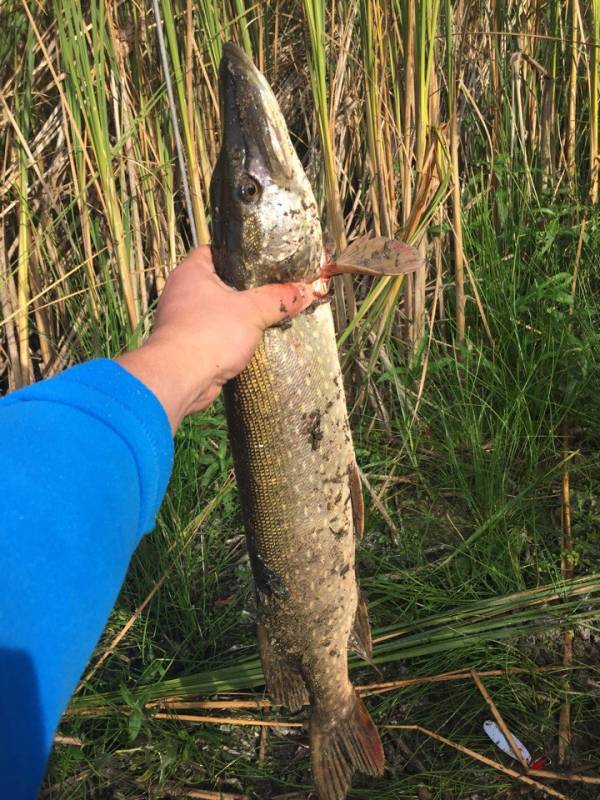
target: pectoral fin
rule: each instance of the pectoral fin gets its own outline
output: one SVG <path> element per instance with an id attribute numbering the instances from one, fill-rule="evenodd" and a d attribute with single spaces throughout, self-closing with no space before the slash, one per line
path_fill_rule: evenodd
<path id="1" fill-rule="evenodd" d="M 357 273 L 377 276 L 388 275 L 394 276 L 418 270 L 424 265 L 424 259 L 418 250 L 400 241 L 383 237 L 373 237 L 364 236 L 352 242 L 337 258 L 326 264 L 323 268 L 323 277 L 328 278 L 336 274 L 349 273 Z"/>

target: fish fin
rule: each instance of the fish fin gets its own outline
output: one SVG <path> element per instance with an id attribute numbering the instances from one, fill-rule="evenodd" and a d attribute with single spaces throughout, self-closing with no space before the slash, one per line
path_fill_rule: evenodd
<path id="1" fill-rule="evenodd" d="M 292 659 L 281 654 L 271 643 L 266 629 L 263 624 L 257 623 L 257 629 L 260 657 L 264 675 L 267 692 L 274 703 L 281 704 L 293 712 L 300 710 L 309 701 L 307 689 L 299 669 Z"/>
<path id="2" fill-rule="evenodd" d="M 361 698 L 354 691 L 348 708 L 343 715 L 335 719 L 321 713 L 317 704 L 311 716 L 310 728 L 311 762 L 319 800 L 344 800 L 350 785 L 353 772 L 357 770 L 370 776 L 382 776 L 385 757 L 379 734 Z"/>
<path id="3" fill-rule="evenodd" d="M 367 235 L 355 240 L 334 260 L 328 260 L 323 268 L 324 277 L 328 278 L 336 274 L 349 273 L 356 273 L 379 276 L 384 275 L 390 275 L 395 276 L 416 271 L 424 266 L 424 258 L 417 249 L 395 239 L 390 239 L 382 236 L 371 238 Z"/>
<path id="4" fill-rule="evenodd" d="M 359 595 L 355 619 L 352 631 L 351 631 L 348 644 L 351 650 L 366 661 L 372 660 L 372 641 L 370 625 L 368 617 L 367 600 L 365 593 L 359 590 Z"/>
<path id="5" fill-rule="evenodd" d="M 362 539 L 364 531 L 364 505 L 360 473 L 358 466 L 355 461 L 349 468 L 350 493 L 355 537 L 358 540 Z"/>

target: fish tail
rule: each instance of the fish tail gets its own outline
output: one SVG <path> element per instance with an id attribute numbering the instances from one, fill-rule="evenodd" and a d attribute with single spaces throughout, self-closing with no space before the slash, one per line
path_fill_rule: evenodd
<path id="1" fill-rule="evenodd" d="M 351 699 L 343 714 L 334 718 L 327 714 L 323 714 L 316 705 L 311 716 L 310 729 L 311 756 L 313 772 L 319 800 L 343 800 L 350 786 L 352 774 L 356 770 L 372 776 L 382 776 L 384 765 L 384 752 L 378 732 L 361 698 L 353 691 Z"/>

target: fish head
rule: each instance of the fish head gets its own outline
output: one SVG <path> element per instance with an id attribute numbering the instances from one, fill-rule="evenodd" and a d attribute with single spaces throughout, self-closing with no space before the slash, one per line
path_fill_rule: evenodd
<path id="1" fill-rule="evenodd" d="M 245 53 L 232 43 L 226 43 L 219 69 L 220 102 L 222 131 L 221 148 L 211 181 L 213 252 L 216 271 L 225 282 L 239 289 L 251 288 L 268 283 L 315 280 L 320 272 L 322 237 L 318 209 L 311 187 L 290 139 L 285 121 L 269 84 Z"/>

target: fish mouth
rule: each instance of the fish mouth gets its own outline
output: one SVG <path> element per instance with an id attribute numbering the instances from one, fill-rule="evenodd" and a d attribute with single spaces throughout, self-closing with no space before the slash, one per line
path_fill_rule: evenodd
<path id="1" fill-rule="evenodd" d="M 248 56 L 238 46 L 227 42 L 224 46 L 219 71 L 220 97 L 223 142 L 221 147 L 231 161 L 245 168 L 262 164 L 272 180 L 284 182 L 293 179 L 295 153 L 291 144 L 286 124 L 270 86 Z"/>

